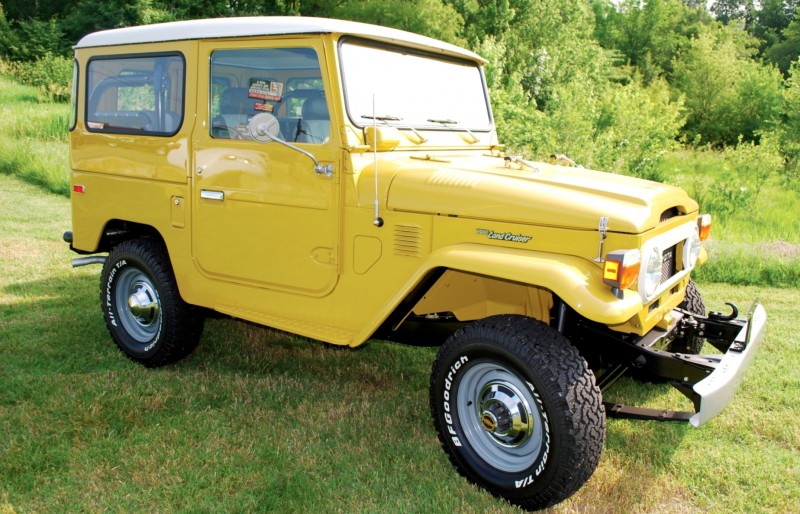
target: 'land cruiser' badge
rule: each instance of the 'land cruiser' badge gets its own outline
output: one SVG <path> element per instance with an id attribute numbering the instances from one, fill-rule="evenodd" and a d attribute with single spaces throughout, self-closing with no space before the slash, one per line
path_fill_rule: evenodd
<path id="1" fill-rule="evenodd" d="M 530 236 L 519 234 L 515 234 L 511 232 L 497 232 L 487 229 L 476 229 L 476 233 L 480 235 L 485 235 L 488 239 L 522 243 L 527 243 L 533 238 Z"/>

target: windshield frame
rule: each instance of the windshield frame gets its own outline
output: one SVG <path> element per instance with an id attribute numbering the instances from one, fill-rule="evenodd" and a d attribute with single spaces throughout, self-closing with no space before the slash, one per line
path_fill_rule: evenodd
<path id="1" fill-rule="evenodd" d="M 393 126 L 400 129 L 412 129 L 438 131 L 463 131 L 485 133 L 494 131 L 494 119 L 489 98 L 488 89 L 482 63 L 472 60 L 434 53 L 406 46 L 380 42 L 355 36 L 345 36 L 338 39 L 337 48 L 342 95 L 346 114 L 353 125 L 362 129 L 375 123 L 385 126 Z M 373 121 L 371 112 L 366 116 L 361 116 L 367 113 L 356 113 L 352 112 L 348 93 L 347 78 L 342 48 L 346 44 L 361 46 L 403 54 L 408 54 L 436 61 L 446 62 L 477 69 L 482 87 L 482 97 L 486 111 L 488 125 L 482 126 L 465 125 L 458 122 L 451 124 L 428 120 L 421 124 L 416 120 L 392 119 L 388 115 L 396 115 L 397 113 L 376 112 L 377 119 Z"/>

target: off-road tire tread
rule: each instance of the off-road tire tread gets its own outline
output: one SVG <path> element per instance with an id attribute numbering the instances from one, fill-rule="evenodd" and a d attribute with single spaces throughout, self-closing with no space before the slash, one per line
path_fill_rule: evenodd
<path id="1" fill-rule="evenodd" d="M 476 481 L 461 465 L 458 457 L 447 443 L 449 438 L 437 420 L 437 396 L 439 392 L 435 377 L 450 366 L 448 358 L 473 341 L 491 341 L 501 349 L 519 357 L 539 379 L 539 393 L 562 412 L 549 410 L 554 436 L 560 440 L 547 466 L 558 466 L 555 475 L 548 485 L 531 497 L 510 498 L 502 491 L 480 483 L 492 493 L 526 509 L 542 509 L 562 501 L 574 493 L 591 477 L 599 462 L 604 447 L 606 420 L 602 403 L 602 395 L 585 360 L 565 337 L 547 325 L 528 317 L 513 315 L 500 315 L 473 322 L 450 336 L 440 349 L 433 365 L 430 386 L 430 407 L 440 442 L 450 461 L 466 479 Z"/>
<path id="2" fill-rule="evenodd" d="M 111 250 L 102 271 L 100 296 L 107 328 L 120 351 L 130 359 L 147 367 L 155 368 L 173 363 L 189 355 L 197 346 L 203 331 L 204 321 L 202 310 L 185 302 L 180 295 L 166 248 L 161 242 L 153 238 L 144 238 L 124 241 Z M 145 357 L 140 357 L 127 352 L 123 344 L 118 339 L 108 319 L 105 308 L 106 296 L 105 287 L 107 283 L 109 270 L 118 260 L 127 258 L 141 261 L 144 272 L 151 276 L 152 281 L 158 290 L 163 318 L 163 327 L 157 349 L 154 353 Z"/>
<path id="3" fill-rule="evenodd" d="M 686 310 L 694 314 L 702 316 L 706 316 L 706 310 L 702 296 L 693 280 L 690 279 L 686 288 L 684 301 L 679 304 L 679 308 Z M 695 354 L 699 354 L 701 351 L 705 341 L 703 337 L 695 337 L 691 343 L 689 353 Z"/>

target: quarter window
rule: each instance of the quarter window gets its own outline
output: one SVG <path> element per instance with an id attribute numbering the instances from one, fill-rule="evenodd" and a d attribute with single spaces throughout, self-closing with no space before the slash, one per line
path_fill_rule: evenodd
<path id="1" fill-rule="evenodd" d="M 181 55 L 158 55 L 150 56 L 130 56 L 94 59 L 88 62 L 86 125 L 89 131 L 168 136 L 176 133 L 182 124 L 184 107 L 184 84 L 185 64 Z"/>

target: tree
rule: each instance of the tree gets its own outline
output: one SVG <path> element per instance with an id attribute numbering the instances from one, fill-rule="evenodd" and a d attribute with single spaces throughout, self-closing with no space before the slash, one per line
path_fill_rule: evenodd
<path id="1" fill-rule="evenodd" d="M 714 15 L 715 19 L 727 25 L 732 21 L 739 20 L 744 22 L 751 23 L 755 9 L 754 0 L 715 0 L 710 7 L 710 11 Z"/>
<path id="2" fill-rule="evenodd" d="M 800 61 L 796 61 L 790 66 L 789 76 L 786 80 L 786 87 L 783 94 L 783 116 L 779 131 L 782 152 L 787 158 L 786 175 L 787 181 L 796 188 L 800 177 Z"/>
<path id="3" fill-rule="evenodd" d="M 747 142 L 756 139 L 760 131 L 770 128 L 777 121 L 781 104 L 781 78 L 777 69 L 752 60 L 756 41 L 748 37 L 740 30 L 732 26 L 708 27 L 693 41 L 687 51 L 675 61 L 673 86 L 678 93 L 684 95 L 687 112 L 686 134 L 693 140 L 700 137 L 703 141 L 717 145 L 735 144 L 741 134 Z"/>
<path id="4" fill-rule="evenodd" d="M 335 17 L 393 27 L 425 35 L 456 44 L 465 44 L 462 34 L 464 26 L 462 16 L 451 6 L 443 3 L 439 0 L 344 0 L 333 12 Z"/>
<path id="5" fill-rule="evenodd" d="M 625 63 L 637 68 L 646 84 L 661 76 L 669 76 L 672 71 L 672 63 L 676 55 L 687 47 L 692 37 L 696 37 L 702 25 L 707 25 L 711 21 L 705 9 L 693 9 L 687 6 L 680 0 L 649 0 L 644 3 L 639 0 L 624 0 L 616 6 L 608 0 L 595 0 L 594 7 L 597 27 L 596 34 L 602 47 L 615 49 Z"/>
<path id="6" fill-rule="evenodd" d="M 784 75 L 788 77 L 791 64 L 796 61 L 800 55 L 800 12 L 796 12 L 791 23 L 781 32 L 781 41 L 768 48 L 765 52 L 765 57 L 771 62 L 776 64 Z"/>

